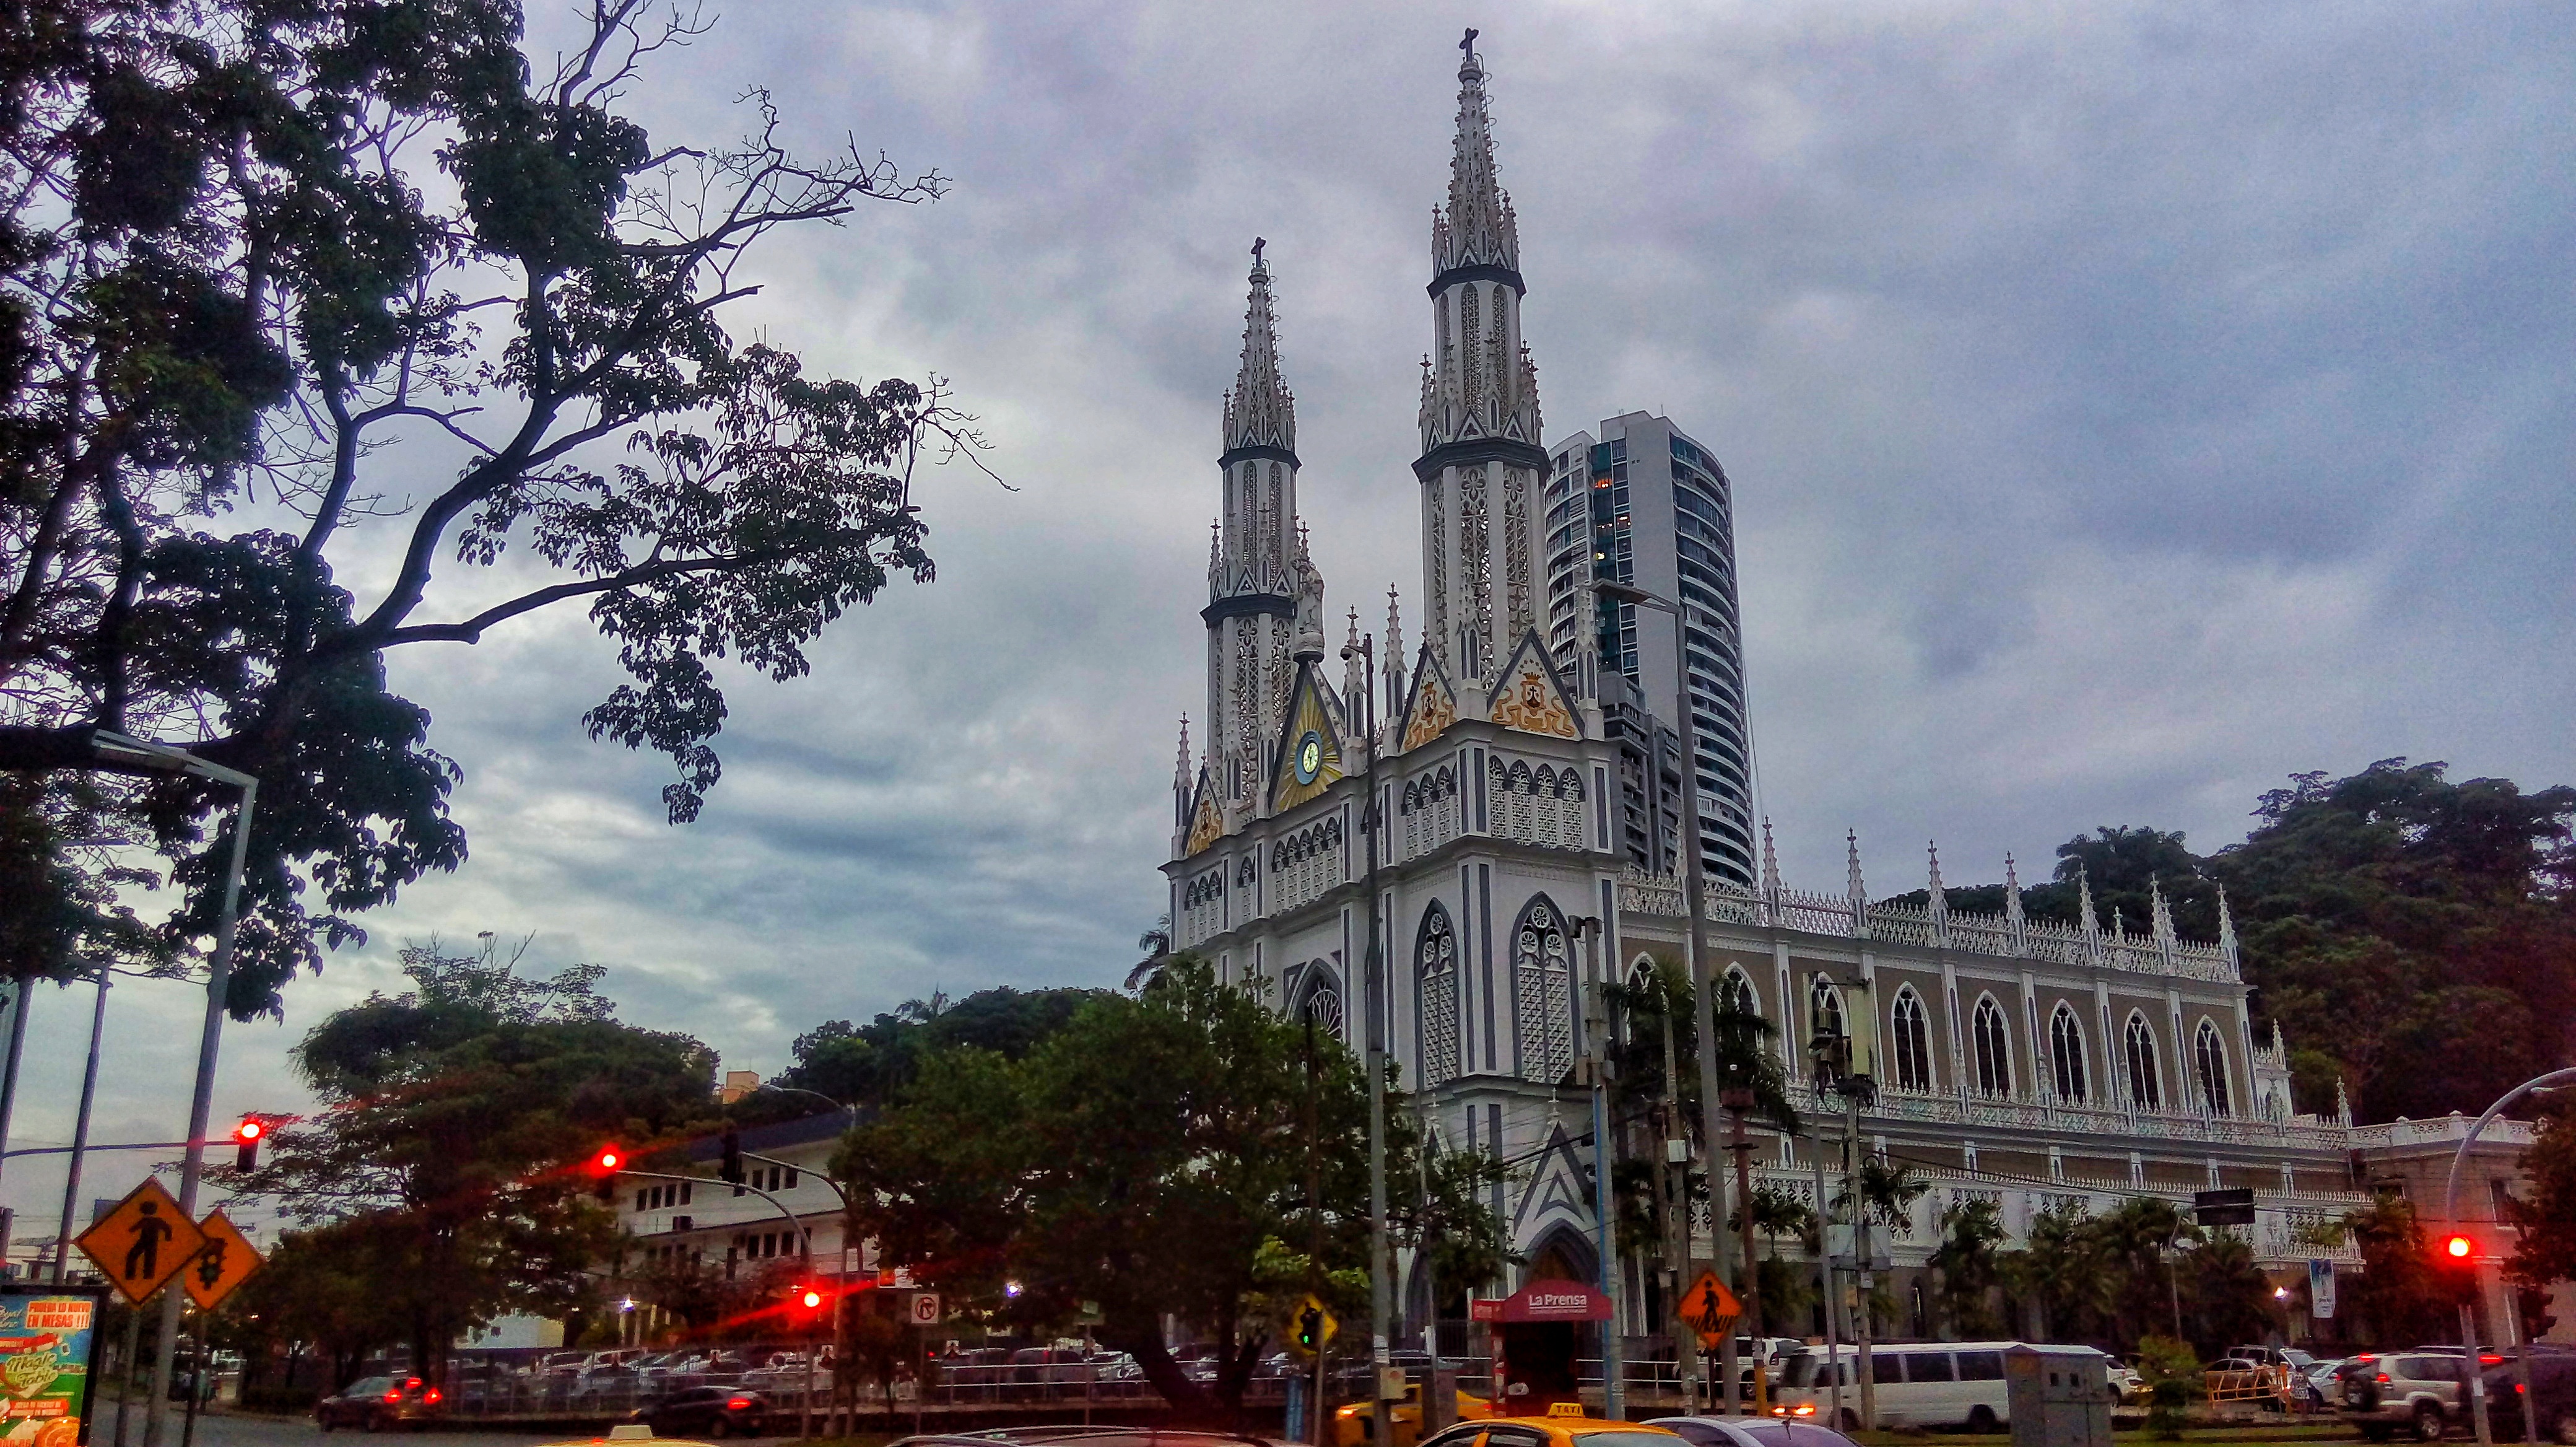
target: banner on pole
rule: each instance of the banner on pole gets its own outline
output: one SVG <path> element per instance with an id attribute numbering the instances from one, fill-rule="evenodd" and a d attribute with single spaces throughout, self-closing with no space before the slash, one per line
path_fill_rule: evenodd
<path id="1" fill-rule="evenodd" d="M 2332 1319 L 2336 1313 L 2336 1282 L 2334 1262 L 2324 1259 L 2311 1259 L 2307 1262 L 2311 1297 L 2310 1316 L 2320 1319 Z"/>

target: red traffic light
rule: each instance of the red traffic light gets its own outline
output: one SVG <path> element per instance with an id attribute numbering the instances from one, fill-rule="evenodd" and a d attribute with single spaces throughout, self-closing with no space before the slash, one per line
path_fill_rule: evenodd
<path id="1" fill-rule="evenodd" d="M 2464 1235 L 2454 1235 L 2446 1239 L 2443 1247 L 2444 1253 L 2455 1260 L 2466 1260 L 2474 1253 L 2474 1245 L 2471 1239 Z"/>
<path id="2" fill-rule="evenodd" d="M 235 1140 L 243 1144 L 254 1144 L 264 1137 L 265 1123 L 255 1118 L 245 1118 L 237 1125 L 233 1134 Z"/>
<path id="3" fill-rule="evenodd" d="M 623 1165 L 624 1158 L 622 1153 L 617 1147 L 609 1146 L 601 1149 L 594 1157 L 591 1163 L 593 1170 L 604 1173 L 615 1172 Z"/>
<path id="4" fill-rule="evenodd" d="M 803 1306 L 809 1310 L 819 1309 L 824 1301 L 823 1293 L 817 1288 L 807 1287 L 801 1293 L 799 1298 Z"/>

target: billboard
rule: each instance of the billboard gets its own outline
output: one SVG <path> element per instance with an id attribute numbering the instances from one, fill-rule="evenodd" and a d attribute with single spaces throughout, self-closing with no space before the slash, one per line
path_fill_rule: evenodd
<path id="1" fill-rule="evenodd" d="M 5 1419 L 5 1430 L 0 1430 L 0 1447 L 79 1447 L 89 1441 L 90 1382 L 95 1363 L 99 1322 L 104 1300 L 103 1292 L 11 1282 L 0 1284 L 0 1419 Z"/>

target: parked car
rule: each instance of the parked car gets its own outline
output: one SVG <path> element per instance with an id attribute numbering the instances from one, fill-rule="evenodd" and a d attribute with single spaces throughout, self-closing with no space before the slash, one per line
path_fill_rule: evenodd
<path id="1" fill-rule="evenodd" d="M 1652 1419 L 1648 1425 L 1665 1428 L 1683 1437 L 1693 1447 L 1859 1447 L 1852 1439 L 1831 1428 L 1804 1421 L 1766 1420 L 1714 1416 L 1706 1417 L 1669 1417 Z"/>
<path id="2" fill-rule="evenodd" d="M 717 1386 L 692 1386 L 676 1390 L 651 1405 L 634 1410 L 629 1420 L 647 1424 L 656 1437 L 700 1437 L 761 1436 L 771 1411 L 767 1399 L 757 1392 Z"/>
<path id="3" fill-rule="evenodd" d="M 1005 1395 L 1013 1373 L 1011 1349 L 986 1347 L 961 1350 L 939 1358 L 940 1380 L 950 1401 L 998 1401 Z"/>
<path id="4" fill-rule="evenodd" d="M 2576 1445 L 2576 1354 L 2536 1348 L 2531 1352 L 2532 1398 L 2538 1408 L 2533 1423 L 2540 1439 Z M 2510 1360 L 2488 1367 L 2485 1375 L 2493 1433 L 2498 1441 L 2511 1441 L 2522 1436 L 2522 1369 L 2519 1361 Z"/>
<path id="5" fill-rule="evenodd" d="M 323 1398 L 315 1408 L 317 1427 L 325 1432 L 347 1425 L 375 1433 L 401 1424 L 423 1428 L 443 1415 L 443 1392 L 418 1377 L 379 1376 L 360 1379 L 333 1396 Z"/>
<path id="6" fill-rule="evenodd" d="M 2463 1354 L 2457 1347 L 2360 1356 L 2341 1373 L 2341 1411 L 2346 1418 L 2357 1422 L 2365 1438 L 2382 1441 L 2402 1430 L 2420 1441 L 2438 1441 L 2449 1427 L 2463 1421 Z M 2487 1357 L 2488 1364 L 2500 1362 L 2501 1357 Z"/>

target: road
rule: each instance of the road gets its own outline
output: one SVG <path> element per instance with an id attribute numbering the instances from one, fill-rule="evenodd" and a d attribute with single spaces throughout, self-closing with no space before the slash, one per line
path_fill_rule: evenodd
<path id="1" fill-rule="evenodd" d="M 324 1438 L 310 1420 L 209 1414 L 198 1418 L 194 1447 L 318 1447 L 324 1443 L 353 1447 L 376 1440 L 359 1433 L 341 1432 Z M 380 1440 L 418 1442 L 423 1447 L 533 1447 L 537 1444 L 566 1441 L 569 1435 L 563 1431 L 468 1430 L 444 1427 L 423 1436 L 388 1437 Z M 113 1440 L 112 1417 L 93 1432 L 92 1447 L 109 1447 Z M 179 1423 L 174 1419 L 167 1428 L 167 1444 L 175 1447 L 179 1439 Z M 129 1424 L 129 1447 L 140 1439 L 140 1419 Z"/>

